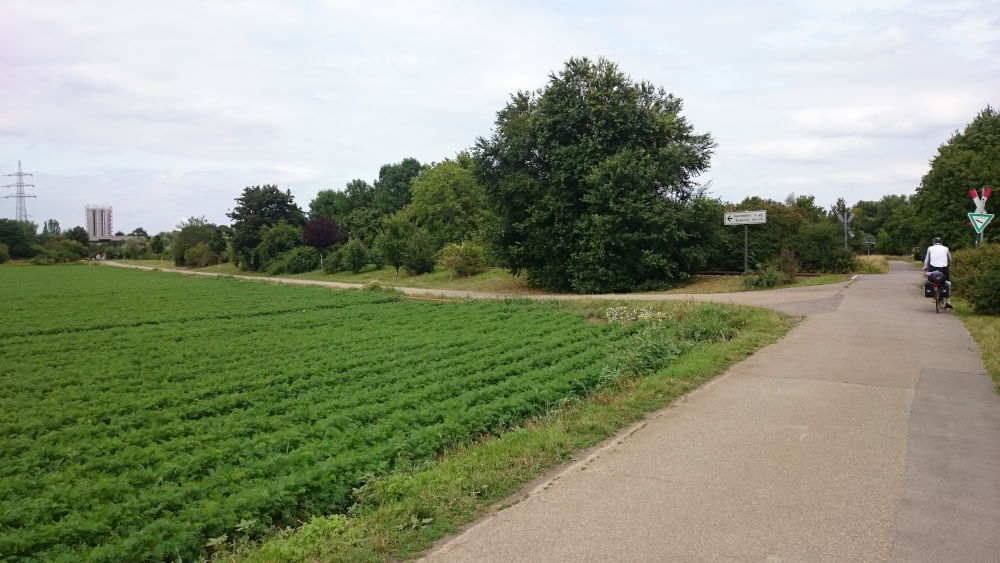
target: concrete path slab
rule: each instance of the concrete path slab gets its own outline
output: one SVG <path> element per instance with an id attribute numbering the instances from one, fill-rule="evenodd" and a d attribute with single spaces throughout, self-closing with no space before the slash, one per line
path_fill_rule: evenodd
<path id="1" fill-rule="evenodd" d="M 970 336 L 951 313 L 938 314 L 920 292 L 918 269 L 898 262 L 885 276 L 863 276 L 837 289 L 757 298 L 765 305 L 807 311 L 808 317 L 782 340 L 730 369 L 725 375 L 649 419 L 643 428 L 613 440 L 588 458 L 568 466 L 515 505 L 492 514 L 429 552 L 426 561 L 1000 561 L 1000 404 Z"/>

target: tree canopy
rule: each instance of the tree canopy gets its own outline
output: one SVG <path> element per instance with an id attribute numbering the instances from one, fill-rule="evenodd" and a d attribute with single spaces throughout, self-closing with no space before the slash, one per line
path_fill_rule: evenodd
<path id="1" fill-rule="evenodd" d="M 931 168 L 922 179 L 913 199 L 919 224 L 922 246 L 926 246 L 932 237 L 940 235 L 951 248 L 969 247 L 975 239 L 975 232 L 968 224 L 967 214 L 975 210 L 969 194 L 970 189 L 979 189 L 985 186 L 1000 187 L 1000 111 L 988 106 L 961 132 L 957 132 L 939 148 L 937 154 L 931 161 Z M 984 232 L 984 240 L 1000 240 L 995 227 L 992 223 Z"/>
<path id="2" fill-rule="evenodd" d="M 257 271 L 261 266 L 255 255 L 255 250 L 260 243 L 262 230 L 283 221 L 291 225 L 301 228 L 305 222 L 305 214 L 295 203 L 290 191 L 283 192 L 273 185 L 246 187 L 242 193 L 236 200 L 236 207 L 226 215 L 232 219 L 233 236 L 231 242 L 243 268 Z"/>
<path id="3" fill-rule="evenodd" d="M 382 215 L 388 215 L 399 211 L 411 201 L 410 189 L 413 181 L 423 169 L 423 165 L 414 158 L 405 158 L 401 162 L 392 164 L 385 164 L 380 169 L 378 178 L 374 184 L 373 202 L 375 206 Z"/>
<path id="4" fill-rule="evenodd" d="M 412 187 L 412 201 L 405 209 L 404 213 L 415 225 L 425 228 L 435 239 L 438 246 L 473 238 L 484 231 L 492 215 L 488 211 L 485 190 L 475 177 L 471 159 L 466 155 L 460 155 L 459 160 L 446 160 L 423 171 L 414 181 Z"/>
<path id="5" fill-rule="evenodd" d="M 492 136 L 477 140 L 474 155 L 486 190 L 498 215 L 498 232 L 494 242 L 501 259 L 514 273 L 526 272 L 529 282 L 553 290 L 571 290 L 579 292 L 624 291 L 662 285 L 685 277 L 699 265 L 690 263 L 682 249 L 695 243 L 691 229 L 690 202 L 694 189 L 693 177 L 708 168 L 714 142 L 708 134 L 697 134 L 681 114 L 682 100 L 649 83 L 633 81 L 606 59 L 572 58 L 540 91 L 516 93 L 504 108 L 499 111 Z"/>

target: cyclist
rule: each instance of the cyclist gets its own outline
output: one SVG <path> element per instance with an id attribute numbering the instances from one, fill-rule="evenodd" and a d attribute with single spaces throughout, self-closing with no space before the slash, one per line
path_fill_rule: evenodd
<path id="1" fill-rule="evenodd" d="M 945 283 L 949 287 L 948 295 L 945 306 L 947 308 L 953 308 L 950 299 L 950 275 L 949 270 L 952 259 L 950 251 L 947 247 L 943 245 L 941 237 L 934 237 L 931 246 L 928 247 L 925 253 L 923 270 L 928 272 L 939 271 L 944 275 Z"/>

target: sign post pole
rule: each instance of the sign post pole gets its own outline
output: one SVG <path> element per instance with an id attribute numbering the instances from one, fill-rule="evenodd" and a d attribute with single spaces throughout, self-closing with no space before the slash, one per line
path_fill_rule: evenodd
<path id="1" fill-rule="evenodd" d="M 734 211 L 724 213 L 724 225 L 744 225 L 744 273 L 749 273 L 748 262 L 748 233 L 749 225 L 754 224 L 762 224 L 766 223 L 766 210 L 760 211 Z"/>
<path id="2" fill-rule="evenodd" d="M 748 233 L 749 225 L 745 224 L 744 227 L 744 273 L 749 273 L 748 266 Z"/>

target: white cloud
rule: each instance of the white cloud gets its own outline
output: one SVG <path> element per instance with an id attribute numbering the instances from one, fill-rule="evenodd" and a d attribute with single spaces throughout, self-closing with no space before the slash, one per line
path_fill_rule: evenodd
<path id="1" fill-rule="evenodd" d="M 873 142 L 865 137 L 852 136 L 848 137 L 801 137 L 754 141 L 744 147 L 743 152 L 750 155 L 769 159 L 803 161 L 815 161 L 828 160 L 834 157 L 841 157 L 869 149 L 873 146 Z"/>

